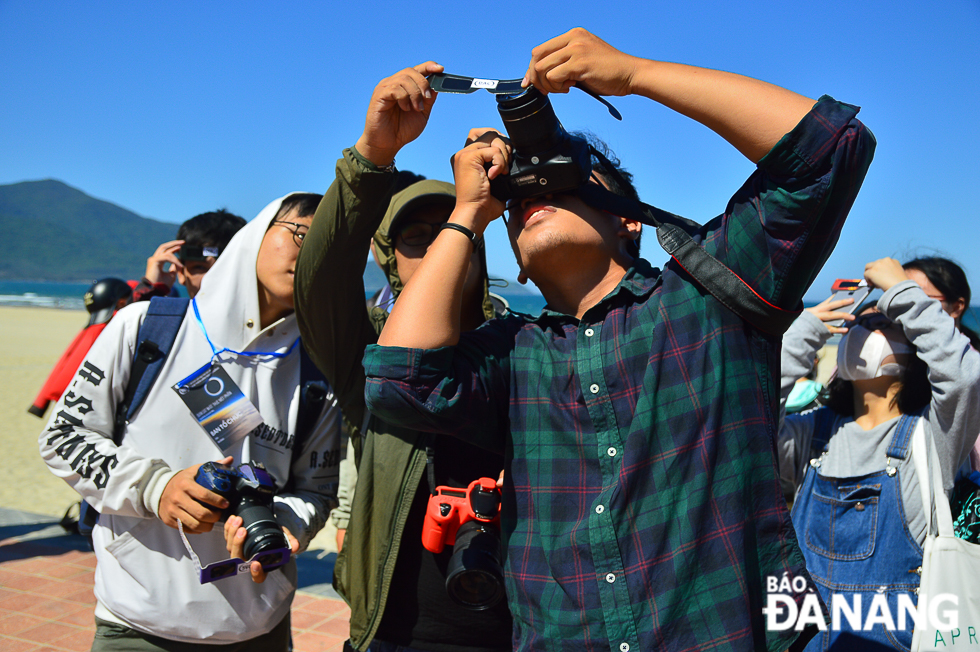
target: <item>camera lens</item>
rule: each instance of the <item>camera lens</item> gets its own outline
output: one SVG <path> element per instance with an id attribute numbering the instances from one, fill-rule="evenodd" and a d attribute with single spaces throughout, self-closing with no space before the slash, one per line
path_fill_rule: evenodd
<path id="1" fill-rule="evenodd" d="M 502 567 L 500 557 L 500 543 L 499 534 L 493 525 L 473 520 L 462 524 L 457 532 L 454 551 L 449 563 L 446 583 L 448 595 L 456 602 L 464 607 L 474 610 L 485 610 L 493 606 L 504 597 L 504 589 Z"/>
<path id="2" fill-rule="evenodd" d="M 251 559 L 254 555 L 281 548 L 287 548 L 289 544 L 281 528 L 275 520 L 271 507 L 271 501 L 267 501 L 247 496 L 241 498 L 235 511 L 243 520 L 243 526 L 246 531 L 246 538 L 244 546 L 245 559 Z"/>
<path id="3" fill-rule="evenodd" d="M 521 93 L 514 95 L 497 95 L 497 107 L 507 132 L 515 148 L 528 157 L 558 146 L 562 143 L 565 137 L 565 131 L 559 122 L 549 99 L 534 87 L 530 86 Z"/>

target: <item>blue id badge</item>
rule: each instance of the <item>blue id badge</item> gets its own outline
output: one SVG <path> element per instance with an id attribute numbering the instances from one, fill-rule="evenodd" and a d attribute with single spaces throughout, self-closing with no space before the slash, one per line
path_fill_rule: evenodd
<path id="1" fill-rule="evenodd" d="M 261 415 L 223 368 L 216 364 L 209 363 L 172 387 L 208 435 L 223 452 L 227 452 L 230 448 L 263 422 Z"/>

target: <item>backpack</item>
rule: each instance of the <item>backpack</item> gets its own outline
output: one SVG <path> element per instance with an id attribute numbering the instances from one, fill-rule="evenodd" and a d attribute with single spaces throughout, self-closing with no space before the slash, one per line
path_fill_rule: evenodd
<path id="1" fill-rule="evenodd" d="M 151 300 L 149 308 L 138 332 L 137 345 L 130 376 L 123 399 L 117 406 L 114 425 L 113 440 L 117 446 L 121 444 L 125 426 L 142 404 L 157 378 L 170 352 L 186 313 L 191 299 L 154 296 Z M 329 391 L 326 379 L 311 360 L 300 341 L 300 404 L 296 425 L 296 436 L 293 444 L 292 453 L 294 462 L 300 448 L 300 442 L 309 434 L 324 409 Z M 100 513 L 83 500 L 80 505 L 78 524 L 79 533 L 89 538 Z"/>

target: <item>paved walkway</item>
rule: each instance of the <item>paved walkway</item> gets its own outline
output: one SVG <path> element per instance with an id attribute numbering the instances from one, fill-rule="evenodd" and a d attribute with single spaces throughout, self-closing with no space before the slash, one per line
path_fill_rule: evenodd
<path id="1" fill-rule="evenodd" d="M 94 634 L 94 607 L 93 582 L 95 559 L 81 537 L 67 535 L 55 519 L 0 507 L 0 649 L 4 652 L 83 652 L 90 649 Z M 330 587 L 335 554 L 322 551 L 309 551 L 297 557 L 300 588 L 293 603 L 292 622 L 294 649 L 298 652 L 340 652 L 348 630 L 349 609 Z"/>

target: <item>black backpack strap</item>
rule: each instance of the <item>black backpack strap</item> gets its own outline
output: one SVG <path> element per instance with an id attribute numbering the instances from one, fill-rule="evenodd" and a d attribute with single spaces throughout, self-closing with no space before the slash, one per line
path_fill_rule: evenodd
<path id="1" fill-rule="evenodd" d="M 696 282 L 732 312 L 762 332 L 781 337 L 802 311 L 802 303 L 796 310 L 786 310 L 767 301 L 729 268 L 694 241 L 692 236 L 701 228 L 697 223 L 644 203 L 618 195 L 595 183 L 588 183 L 578 189 L 578 194 L 587 204 L 656 228 L 659 243 Z M 593 149 L 593 154 L 602 161 L 611 177 L 621 176 L 602 154 Z"/>
<path id="2" fill-rule="evenodd" d="M 297 442 L 294 446 L 294 456 L 299 447 L 297 444 L 304 439 L 311 433 L 325 406 L 329 392 L 329 386 L 325 378 L 310 358 L 301 341 L 299 346 L 300 360 L 300 406 L 297 418 L 296 433 Z"/>
<path id="3" fill-rule="evenodd" d="M 121 442 L 126 423 L 139 408 L 149 392 L 171 350 L 187 310 L 190 300 L 186 298 L 154 297 L 150 300 L 150 306 L 139 329 L 136 352 L 134 357 L 129 380 L 123 399 L 117 406 L 113 439 L 118 446 Z"/>
<path id="4" fill-rule="evenodd" d="M 312 432 L 323 411 L 330 393 L 330 388 L 325 378 L 313 362 L 300 340 L 299 348 L 300 360 L 300 402 L 296 424 L 295 435 L 291 451 L 291 464 L 295 464 L 303 451 L 303 444 Z M 292 476 L 283 489 L 287 492 L 291 491 Z"/>

